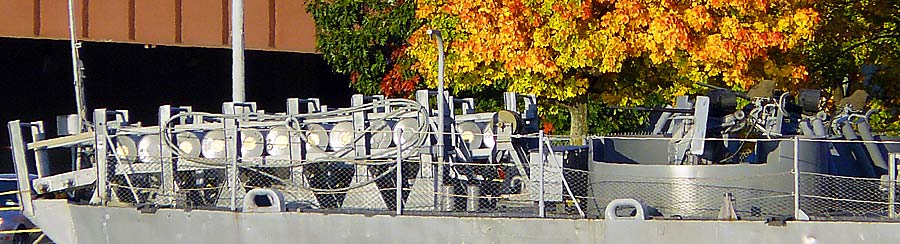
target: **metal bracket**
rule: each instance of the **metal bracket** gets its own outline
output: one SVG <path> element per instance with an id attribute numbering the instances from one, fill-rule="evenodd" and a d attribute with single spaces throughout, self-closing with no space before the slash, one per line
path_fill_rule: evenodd
<path id="1" fill-rule="evenodd" d="M 108 164 L 107 160 L 108 154 L 108 147 L 107 143 L 108 131 L 106 117 L 107 116 L 106 109 L 94 109 L 94 129 L 95 133 L 94 140 L 94 154 L 96 162 L 94 168 L 97 173 L 97 185 L 91 200 L 91 204 L 98 204 L 105 205 L 108 200 L 108 176 L 107 178 Z"/>
<path id="2" fill-rule="evenodd" d="M 36 172 L 39 178 L 42 177 L 49 176 L 50 172 L 49 157 L 46 150 L 40 149 L 33 149 L 34 153 L 34 158 L 36 165 Z M 31 122 L 32 141 L 37 142 L 45 139 L 45 131 L 43 121 Z"/>
<path id="3" fill-rule="evenodd" d="M 238 171 L 237 167 L 239 162 L 240 140 L 240 136 L 238 128 L 238 119 L 232 118 L 225 118 L 224 122 L 226 153 L 225 158 L 231 162 L 231 165 L 228 167 L 227 176 L 228 187 L 230 191 L 230 197 L 229 208 L 233 211 L 237 209 L 236 203 L 237 199 L 236 199 L 238 183 Z M 223 114 L 228 115 L 236 115 L 238 107 L 237 108 L 233 102 L 227 102 L 223 104 Z"/>
<path id="4" fill-rule="evenodd" d="M 18 195 L 19 197 L 22 213 L 26 216 L 34 216 L 34 209 L 32 203 L 32 191 L 31 180 L 28 171 L 26 155 L 26 149 L 24 140 L 22 136 L 22 128 L 23 124 L 18 120 L 8 122 L 8 127 L 10 134 L 11 143 L 13 158 L 15 165 L 15 169 L 19 191 Z"/>
<path id="5" fill-rule="evenodd" d="M 710 99 L 705 96 L 697 96 L 696 98 L 694 118 L 693 125 L 693 130 L 690 149 L 691 154 L 696 155 L 702 155 L 704 151 L 705 142 Z"/>
<path id="6" fill-rule="evenodd" d="M 160 158 L 159 162 L 161 166 L 162 172 L 160 188 L 161 193 L 161 197 L 157 199 L 157 203 L 164 205 L 170 205 L 174 203 L 175 187 L 175 181 L 174 177 L 175 167 L 175 161 L 172 157 L 171 151 L 165 143 L 166 140 L 172 140 L 175 138 L 163 138 L 166 134 L 166 124 L 171 117 L 172 113 L 172 106 L 168 105 L 159 106 L 158 112 L 159 130 L 159 153 Z M 173 137 L 175 135 L 169 135 Z"/>

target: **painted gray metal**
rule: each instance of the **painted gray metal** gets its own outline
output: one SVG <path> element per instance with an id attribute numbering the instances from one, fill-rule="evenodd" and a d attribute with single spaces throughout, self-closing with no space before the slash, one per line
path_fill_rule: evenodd
<path id="1" fill-rule="evenodd" d="M 783 141 L 759 142 L 765 153 L 767 163 L 757 164 L 695 165 L 667 165 L 654 162 L 612 163 L 605 161 L 594 161 L 589 164 L 591 189 L 598 202 L 597 206 L 606 206 L 611 200 L 625 197 L 634 198 L 653 207 L 659 208 L 665 216 L 676 215 L 701 217 L 715 217 L 721 207 L 722 195 L 729 192 L 738 197 L 738 209 L 750 214 L 752 208 L 760 208 L 762 212 L 760 218 L 768 216 L 788 216 L 793 212 L 788 207 L 793 205 L 790 195 L 794 190 L 794 180 L 791 172 L 794 167 L 794 141 Z M 602 143 L 614 145 L 621 144 L 630 146 L 615 148 L 621 154 L 609 155 L 595 155 L 593 160 L 620 159 L 629 155 L 652 154 L 666 155 L 668 143 L 648 143 L 644 140 L 624 139 L 604 139 Z M 827 147 L 825 143 L 810 141 L 800 141 L 798 145 L 798 164 L 801 172 L 823 173 L 826 169 L 825 158 Z M 661 157 L 643 156 L 642 159 Z"/>
<path id="2" fill-rule="evenodd" d="M 521 218 L 496 218 L 366 215 L 305 213 L 286 212 L 280 213 L 244 213 L 221 211 L 161 209 L 155 213 L 143 214 L 131 208 L 100 207 L 67 204 L 64 200 L 35 200 L 35 207 L 40 210 L 33 219 L 53 240 L 60 244 L 147 243 L 674 243 L 702 244 L 706 243 L 900 243 L 900 223 L 846 222 L 789 222 L 784 226 L 770 226 L 761 221 L 709 221 L 557 219 Z"/>
<path id="3" fill-rule="evenodd" d="M 19 189 L 27 189 L 18 191 L 18 197 L 23 215 L 32 217 L 34 208 L 31 202 L 32 198 L 31 186 L 31 179 L 29 176 L 26 161 L 26 150 L 24 142 L 22 138 L 22 124 L 19 120 L 16 120 L 8 122 L 8 126 L 15 169 Z"/>

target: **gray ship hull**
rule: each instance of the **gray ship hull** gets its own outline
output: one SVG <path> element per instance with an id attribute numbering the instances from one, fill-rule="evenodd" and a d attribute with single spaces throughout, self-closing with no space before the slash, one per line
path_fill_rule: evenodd
<path id="1" fill-rule="evenodd" d="M 770 225 L 760 221 L 711 221 L 559 219 L 409 216 L 300 213 L 293 212 L 271 213 L 241 213 L 224 211 L 161 209 L 154 213 L 141 213 L 132 208 L 102 207 L 69 204 L 62 200 L 34 200 L 36 209 L 40 209 L 32 219 L 40 225 L 48 236 L 58 243 L 134 243 L 408 243 L 692 243 L 900 243 L 900 223 L 856 222 L 787 222 L 785 226 Z"/>

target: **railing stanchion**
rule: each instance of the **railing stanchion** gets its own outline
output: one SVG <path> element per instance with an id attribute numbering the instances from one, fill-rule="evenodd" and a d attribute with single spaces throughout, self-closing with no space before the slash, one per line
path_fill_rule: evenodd
<path id="1" fill-rule="evenodd" d="M 538 207 L 540 217 L 545 217 L 545 202 L 544 197 L 545 192 L 544 181 L 544 167 L 546 163 L 547 158 L 544 152 L 544 135 L 543 130 L 539 130 L 539 153 L 541 157 L 540 164 L 538 165 L 539 169 L 539 209 Z"/>
<path id="2" fill-rule="evenodd" d="M 800 173 L 799 168 L 799 137 L 794 135 L 793 142 L 793 188 L 794 192 L 793 195 L 793 199 L 794 211 L 793 209 L 794 218 L 798 220 L 800 219 L 800 200 L 799 177 Z"/>
<path id="3" fill-rule="evenodd" d="M 396 191 L 396 195 L 395 206 L 397 215 L 402 215 L 403 204 L 402 197 L 402 163 L 402 143 L 399 143 L 397 147 L 396 166 L 395 183 Z M 398 128 L 399 134 L 402 135 L 402 128 Z"/>
<path id="4" fill-rule="evenodd" d="M 896 218 L 896 208 L 895 204 L 896 200 L 896 196 L 897 170 L 897 159 L 900 153 L 889 153 L 889 167 L 888 171 L 889 177 L 889 191 L 888 196 L 889 206 L 888 204 L 889 210 L 889 218 Z"/>
<path id="5" fill-rule="evenodd" d="M 226 174 L 230 191 L 230 199 L 229 208 L 232 212 L 237 209 L 236 203 L 237 199 L 238 181 L 238 165 L 240 146 L 240 135 L 237 118 L 233 118 L 237 113 L 234 103 L 227 102 L 223 104 L 223 114 L 232 116 L 233 117 L 224 119 L 224 128 L 226 152 L 226 158 L 231 162 L 227 167 L 226 165 L 227 170 Z"/>
<path id="6" fill-rule="evenodd" d="M 91 203 L 105 206 L 108 201 L 109 188 L 108 163 L 107 159 L 108 154 L 108 150 L 106 138 L 108 137 L 108 131 L 106 117 L 106 109 L 94 109 L 94 128 L 95 132 L 94 139 L 94 152 L 97 174 L 97 185 L 95 191 L 95 195 L 91 198 Z"/>

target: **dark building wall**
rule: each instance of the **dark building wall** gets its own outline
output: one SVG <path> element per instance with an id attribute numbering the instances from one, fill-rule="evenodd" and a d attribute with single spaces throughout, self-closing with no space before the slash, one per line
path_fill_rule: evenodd
<path id="1" fill-rule="evenodd" d="M 157 124 L 156 115 L 158 106 L 166 104 L 177 105 L 189 105 L 200 111 L 221 112 L 221 103 L 231 99 L 231 52 L 227 49 L 158 46 L 154 48 L 147 48 L 143 45 L 86 42 L 80 52 L 86 69 L 85 90 L 88 108 L 129 109 L 133 120 L 142 121 L 146 124 Z M 12 171 L 7 128 L 5 122 L 16 119 L 27 121 L 43 120 L 55 135 L 55 115 L 72 114 L 75 110 L 69 45 L 68 41 L 0 38 L 0 93 L 3 103 L 0 113 L 0 121 L 4 122 L 0 139 L 0 172 Z M 348 78 L 334 73 L 318 54 L 310 54 L 263 51 L 247 51 L 246 56 L 246 84 L 247 100 L 257 102 L 262 109 L 274 112 L 285 111 L 285 100 L 290 97 L 319 97 L 329 107 L 348 106 L 351 93 Z"/>

